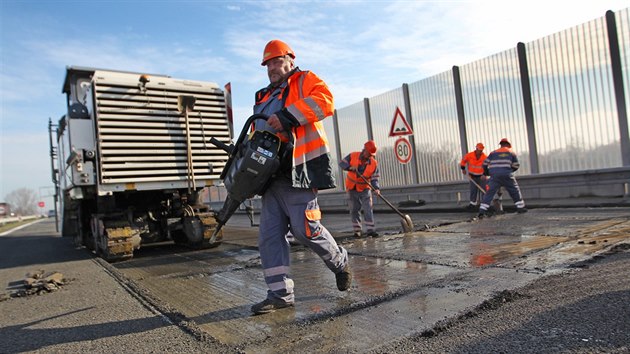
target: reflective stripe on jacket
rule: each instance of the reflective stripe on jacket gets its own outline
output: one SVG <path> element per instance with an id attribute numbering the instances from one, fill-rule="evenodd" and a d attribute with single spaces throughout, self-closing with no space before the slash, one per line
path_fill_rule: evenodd
<path id="1" fill-rule="evenodd" d="M 374 176 L 378 164 L 377 160 L 372 157 L 370 157 L 363 165 L 360 157 L 362 152 L 354 152 L 349 155 L 350 157 L 349 165 L 356 168 L 369 182 L 371 178 L 379 176 Z M 359 177 L 355 171 L 348 171 L 347 176 L 345 182 L 347 190 L 355 190 L 359 192 L 364 190 L 369 187 L 366 182 L 360 177 Z M 363 169 L 360 167 L 364 167 L 363 171 L 360 171 Z"/>
<path id="2" fill-rule="evenodd" d="M 512 175 L 514 171 L 519 170 L 520 164 L 516 155 L 512 150 L 506 147 L 502 147 L 490 153 L 484 162 L 484 174 L 492 176 L 499 176 Z"/>
<path id="3" fill-rule="evenodd" d="M 471 151 L 464 156 L 460 163 L 461 168 L 464 169 L 466 168 L 466 165 L 468 165 L 468 174 L 480 176 L 484 173 L 483 166 L 484 160 L 488 157 L 482 152 L 479 158 L 477 158 L 475 151 Z"/>
<path id="4" fill-rule="evenodd" d="M 306 188 L 327 189 L 336 187 L 332 171 L 330 149 L 322 120 L 333 115 L 334 105 L 332 94 L 323 80 L 310 71 L 300 71 L 297 67 L 286 82 L 286 86 L 277 99 L 284 101 L 283 108 L 276 112 L 263 112 L 270 115 L 275 113 L 282 120 L 290 122 L 293 141 L 292 164 L 292 186 L 298 188 Z M 270 95 L 270 91 L 266 88 L 256 93 L 256 104 L 254 111 L 258 111 L 256 106 L 263 105 Z"/>

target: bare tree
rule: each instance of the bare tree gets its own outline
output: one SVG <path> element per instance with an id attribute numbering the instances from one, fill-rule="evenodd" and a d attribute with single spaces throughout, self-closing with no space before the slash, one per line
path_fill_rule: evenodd
<path id="1" fill-rule="evenodd" d="M 36 192 L 30 189 L 26 188 L 20 188 L 9 193 L 6 197 L 6 201 L 11 207 L 12 212 L 18 215 L 34 215 L 37 211 L 37 196 Z"/>

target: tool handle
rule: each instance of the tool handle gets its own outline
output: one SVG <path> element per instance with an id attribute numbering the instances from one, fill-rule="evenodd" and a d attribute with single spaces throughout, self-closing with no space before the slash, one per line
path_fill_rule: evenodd
<path id="1" fill-rule="evenodd" d="M 234 145 L 228 145 L 220 141 L 214 137 L 211 137 L 209 142 L 223 150 L 229 154 L 231 154 L 234 147 Z"/>
<path id="2" fill-rule="evenodd" d="M 407 217 L 401 212 L 391 203 L 383 196 L 379 193 L 376 194 L 393 210 L 402 217 L 405 218 Z M 354 172 L 359 176 L 365 181 L 367 185 L 370 190 L 374 191 L 374 189 L 369 181 L 361 174 L 357 171 Z"/>
<path id="3" fill-rule="evenodd" d="M 247 129 L 255 120 L 259 119 L 267 121 L 268 116 L 263 114 L 258 113 L 260 114 L 255 114 L 249 117 L 244 124 L 243 128 L 237 140 L 228 153 L 228 159 L 221 174 L 219 178 L 223 180 L 225 177 L 238 151 L 238 149 L 242 144 L 248 134 Z"/>
<path id="4" fill-rule="evenodd" d="M 486 194 L 486 191 L 478 184 L 474 181 L 470 175 L 467 175 L 469 180 L 484 194 Z"/>

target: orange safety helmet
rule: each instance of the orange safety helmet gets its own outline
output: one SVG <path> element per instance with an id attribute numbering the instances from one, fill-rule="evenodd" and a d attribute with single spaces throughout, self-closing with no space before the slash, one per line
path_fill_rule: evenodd
<path id="1" fill-rule="evenodd" d="M 364 145 L 364 149 L 368 152 L 373 156 L 376 155 L 377 149 L 377 147 L 374 141 L 372 140 L 368 140 Z"/>
<path id="2" fill-rule="evenodd" d="M 481 143 L 477 143 L 476 145 L 476 149 L 483 150 L 484 150 L 485 146 Z"/>
<path id="3" fill-rule="evenodd" d="M 270 59 L 286 55 L 288 55 L 295 59 L 295 55 L 292 49 L 284 42 L 280 40 L 274 39 L 267 43 L 264 49 L 261 65 L 264 66 L 266 61 Z"/>
<path id="4" fill-rule="evenodd" d="M 502 138 L 500 141 L 499 145 L 503 144 L 507 144 L 509 148 L 510 146 L 511 148 L 511 144 L 507 138 Z"/>

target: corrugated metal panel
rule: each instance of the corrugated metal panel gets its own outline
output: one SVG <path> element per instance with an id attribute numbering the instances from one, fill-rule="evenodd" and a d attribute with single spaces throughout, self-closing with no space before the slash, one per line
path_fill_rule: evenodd
<path id="1" fill-rule="evenodd" d="M 185 114 L 178 112 L 178 96 L 183 95 L 196 97 L 193 110 L 188 113 L 188 117 L 195 181 L 218 180 L 227 159 L 227 153 L 208 142 L 211 136 L 226 143 L 230 143 L 224 95 L 216 84 L 159 77 L 153 78 L 143 87 L 139 81 L 139 75 L 97 71 L 94 75 L 94 94 L 97 109 L 95 113 L 97 126 L 100 163 L 99 176 L 101 184 L 112 184 L 169 181 L 185 181 L 188 177 L 186 122 Z"/>
<path id="2" fill-rule="evenodd" d="M 619 145 L 619 134 L 615 104 L 605 19 L 600 18 L 527 44 L 528 60 L 532 85 L 533 106 L 541 173 L 547 173 L 621 166 L 621 157 Z"/>
<path id="3" fill-rule="evenodd" d="M 528 143 L 524 112 L 518 60 L 516 48 L 514 48 L 460 67 L 468 144 L 472 145 L 467 147 L 466 151 L 472 151 L 476 142 L 482 142 L 486 147 L 485 153 L 488 154 L 499 147 L 498 143 L 504 137 L 509 139 L 512 144 L 514 151 L 518 154 L 521 167 L 518 174 L 530 174 L 530 169 L 528 155 Z"/>
<path id="4" fill-rule="evenodd" d="M 332 116 L 326 118 L 322 121 L 324 126 L 325 131 L 327 136 L 330 150 L 330 154 L 332 167 L 332 174 L 335 179 L 336 183 L 336 188 L 327 190 L 328 191 L 341 191 L 343 184 L 341 179 L 345 176 L 339 176 L 339 168 L 337 168 L 339 162 L 337 156 L 337 144 L 335 140 L 334 121 L 334 117 Z"/>
<path id="5" fill-rule="evenodd" d="M 452 181 L 461 178 L 458 165 L 461 158 L 459 144 L 459 132 L 453 82 L 450 71 L 413 83 L 409 85 L 409 93 L 412 110 L 414 133 L 416 147 L 415 151 L 418 163 L 419 184 Z"/>
<path id="6" fill-rule="evenodd" d="M 351 105 L 338 110 L 337 112 L 340 140 L 340 149 L 342 158 L 354 151 L 360 150 L 368 137 L 366 119 L 366 115 L 363 101 Z"/>
<path id="7" fill-rule="evenodd" d="M 626 113 L 627 117 L 630 117 L 630 7 L 615 13 L 615 17 L 617 25 L 617 29 L 621 59 L 622 71 L 624 86 L 626 109 Z M 628 133 L 630 136 L 630 124 L 628 124 Z"/>

